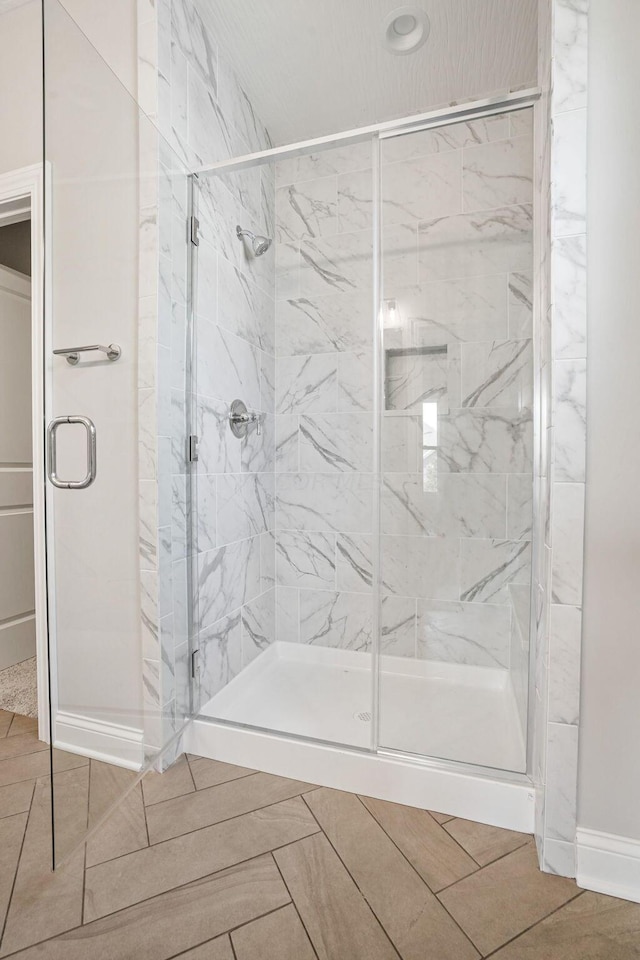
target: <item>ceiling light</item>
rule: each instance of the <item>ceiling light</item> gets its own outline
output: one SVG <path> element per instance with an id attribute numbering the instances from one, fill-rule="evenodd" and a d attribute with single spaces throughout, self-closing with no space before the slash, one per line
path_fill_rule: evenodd
<path id="1" fill-rule="evenodd" d="M 383 43 L 386 49 L 396 55 L 404 55 L 412 53 L 421 47 L 426 41 L 429 35 L 430 23 L 428 16 L 423 10 L 410 6 L 404 6 L 391 11 L 385 18 L 383 24 Z"/>

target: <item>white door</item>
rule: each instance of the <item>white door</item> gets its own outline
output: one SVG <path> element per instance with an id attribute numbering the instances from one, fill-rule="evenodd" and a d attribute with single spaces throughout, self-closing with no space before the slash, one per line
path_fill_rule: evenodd
<path id="1" fill-rule="evenodd" d="M 31 283 L 29 278 L 13 270 L 0 266 L 0 670 L 35 655 L 33 489 L 31 384 Z"/>

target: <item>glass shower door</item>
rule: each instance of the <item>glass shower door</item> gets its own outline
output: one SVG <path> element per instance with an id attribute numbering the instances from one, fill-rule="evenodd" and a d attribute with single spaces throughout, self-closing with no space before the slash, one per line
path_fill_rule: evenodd
<path id="1" fill-rule="evenodd" d="M 198 436 L 196 544 L 197 573 L 199 708 L 201 717 L 298 737 L 371 749 L 373 744 L 372 697 L 376 635 L 374 422 L 373 386 L 375 319 L 373 291 L 374 169 L 371 139 L 358 143 L 234 170 L 233 165 L 198 176 L 197 216 L 200 224 L 197 291 L 196 432 Z M 245 403 L 250 421 L 234 433 L 230 422 L 236 399 Z M 237 236 L 237 225 L 257 236 Z"/>
<path id="2" fill-rule="evenodd" d="M 381 510 L 381 641 L 379 747 L 520 772 L 526 769 L 526 749 L 533 472 L 532 171 L 531 109 L 527 109 L 381 140 L 381 201 L 384 291 L 382 304 L 384 401 L 382 413 Z"/>
<path id="3" fill-rule="evenodd" d="M 45 321 L 46 415 L 49 454 L 46 493 L 52 732 L 53 808 L 56 863 L 64 859 L 128 792 L 127 799 L 109 828 L 117 844 L 144 840 L 144 817 L 138 777 L 170 744 L 189 713 L 186 493 L 187 458 L 185 389 L 187 269 L 187 176 L 136 102 L 57 0 L 44 0 L 44 116 L 48 295 Z M 87 861 L 99 862 L 99 844 L 89 841 Z"/>

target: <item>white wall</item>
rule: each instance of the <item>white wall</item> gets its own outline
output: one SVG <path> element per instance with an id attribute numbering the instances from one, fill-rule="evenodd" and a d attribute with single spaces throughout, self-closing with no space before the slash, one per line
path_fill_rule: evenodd
<path id="1" fill-rule="evenodd" d="M 41 159 L 41 90 L 42 86 L 41 53 L 40 0 L 33 1 L 0 15 L 0 173 L 36 163 Z"/>
<path id="2" fill-rule="evenodd" d="M 59 701 L 65 711 L 136 727 L 141 727 L 142 693 L 139 625 L 137 475 L 137 409 L 138 139 L 137 111 L 121 85 L 134 90 L 137 72 L 135 0 L 65 0 L 62 4 L 47 2 L 47 27 L 50 39 L 47 84 L 51 95 L 48 112 L 48 156 L 53 169 L 53 225 L 54 345 L 118 341 L 124 353 L 118 364 L 68 366 L 60 357 L 54 362 L 54 415 L 78 413 L 93 417 L 98 430 L 98 480 L 88 491 L 55 491 L 56 602 Z M 39 0 L 0 15 L 0 173 L 42 160 L 41 131 L 41 29 Z M 74 465 L 68 456 L 63 470 L 80 472 L 86 460 L 83 451 Z M 99 56 L 62 8 L 76 17 L 84 34 L 98 46 Z M 114 69 L 121 83 L 113 79 L 101 57 Z M 68 446 L 61 433 L 62 454 Z"/>
<path id="3" fill-rule="evenodd" d="M 640 840 L 640 498 L 637 491 L 640 472 L 640 426 L 636 406 L 640 365 L 640 270 L 638 234 L 640 227 L 640 125 L 638 118 L 640 7 L 636 0 L 590 0 L 589 55 L 588 239 L 589 253 L 588 307 L 589 311 L 587 494 L 581 729 L 578 826 Z"/>

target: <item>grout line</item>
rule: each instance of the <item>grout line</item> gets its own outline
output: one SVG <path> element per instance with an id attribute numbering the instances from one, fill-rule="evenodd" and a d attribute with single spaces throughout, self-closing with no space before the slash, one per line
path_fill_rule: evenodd
<path id="1" fill-rule="evenodd" d="M 283 883 L 291 899 L 291 902 L 310 943 L 313 953 L 318 960 L 318 955 L 313 942 L 306 925 L 301 915 L 294 898 L 290 890 L 280 867 L 272 853 L 272 859 L 281 877 Z M 318 824 L 320 834 L 323 832 Z M 311 817 L 315 820 L 312 812 Z"/>
<path id="2" fill-rule="evenodd" d="M 16 864 L 13 880 L 7 901 L 6 911 L 4 919 L 0 929 L 0 947 L 1 949 L 8 922 L 10 913 L 18 875 L 21 864 L 27 832 L 29 825 L 35 796 L 36 782 L 34 781 L 31 799 L 21 845 Z"/>
<path id="3" fill-rule="evenodd" d="M 327 834 L 320 827 L 320 833 L 327 841 L 358 891 L 360 895 L 389 942 L 394 952 L 400 960 L 404 960 L 396 947 L 379 917 L 377 915 L 368 899 L 363 892 L 336 848 Z M 313 813 L 308 806 L 303 796 L 303 801 L 310 811 L 313 817 Z"/>
<path id="4" fill-rule="evenodd" d="M 393 839 L 389 836 L 384 828 L 371 813 L 367 809 L 360 797 L 356 795 L 359 801 L 365 810 L 379 826 L 380 828 L 398 850 L 414 872 L 415 872 L 419 879 L 432 894 L 435 900 L 440 904 L 456 926 L 473 947 L 477 949 L 466 932 L 444 906 L 440 901 L 438 896 L 421 876 L 413 865 L 408 859 L 402 850 L 397 845 Z M 467 876 L 473 876 L 475 872 Z"/>
<path id="5" fill-rule="evenodd" d="M 214 878 L 219 874 L 243 865 L 293 845 L 310 836 L 316 835 L 322 831 L 318 829 L 301 837 L 284 843 L 262 853 L 253 855 L 219 868 L 213 872 L 196 877 L 183 883 L 166 889 L 102 915 L 84 925 L 89 926 L 110 917 L 112 918 L 125 911 L 149 902 L 182 889 L 196 883 L 200 883 Z"/>
<path id="6" fill-rule="evenodd" d="M 526 841 L 515 848 L 495 858 L 495 860 L 490 861 L 484 865 L 478 864 L 478 870 L 467 876 L 473 876 L 478 873 L 483 871 L 520 850 L 529 844 L 532 838 L 530 836 Z M 467 878 L 463 877 L 438 891 L 437 895 L 439 895 Z"/>
<path id="7" fill-rule="evenodd" d="M 360 795 L 356 795 L 357 798 L 362 805 L 364 809 L 389 839 L 419 878 L 435 897 L 440 891 L 435 891 L 422 876 L 404 851 L 389 833 L 384 826 L 372 812 L 367 807 L 364 803 Z M 453 882 L 454 884 L 459 882 L 467 876 L 471 876 L 478 871 L 476 870 Z M 465 853 L 467 853 L 461 847 L 459 848 Z M 428 811 L 423 811 L 428 815 Z M 477 862 L 471 858 L 474 863 Z M 479 864 L 477 869 L 480 869 Z M 446 887 L 440 889 L 446 889 Z M 452 884 L 447 886 L 452 886 Z"/>
<path id="8" fill-rule="evenodd" d="M 501 950 L 508 945 L 519 939 L 539 925 L 545 920 L 557 913 L 584 894 L 586 890 L 578 890 L 577 894 L 569 899 L 529 926 L 513 937 L 506 941 L 488 954 L 482 956 L 489 958 L 497 954 Z"/>

